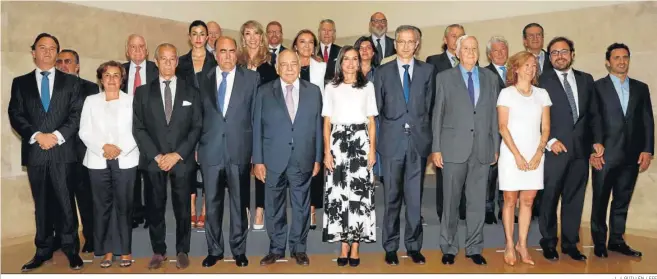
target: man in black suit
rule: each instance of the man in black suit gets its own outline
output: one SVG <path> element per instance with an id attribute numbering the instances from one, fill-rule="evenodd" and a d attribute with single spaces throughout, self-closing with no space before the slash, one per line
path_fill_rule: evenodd
<path id="1" fill-rule="evenodd" d="M 286 49 L 282 44 L 282 34 L 283 36 L 282 25 L 277 21 L 272 21 L 267 24 L 266 30 L 269 50 L 271 53 L 271 65 L 276 65 L 277 61 L 277 57 L 282 51 Z"/>
<path id="2" fill-rule="evenodd" d="M 498 78 L 499 86 L 500 90 L 506 87 L 506 72 L 507 74 L 506 64 L 508 57 L 508 42 L 503 36 L 492 36 L 486 46 L 486 51 L 487 57 L 490 63 L 486 68 L 492 71 Z M 495 209 L 495 193 L 498 186 L 498 165 L 496 164 L 490 166 L 486 200 L 486 210 L 485 223 L 489 224 L 498 223 L 494 213 Z M 502 221 L 503 192 L 498 190 L 498 202 L 499 208 L 498 219 Z M 517 224 L 517 215 L 515 221 Z"/>
<path id="3" fill-rule="evenodd" d="M 72 175 L 74 164 L 78 161 L 75 137 L 78 131 L 83 100 L 79 96 L 79 84 L 77 78 L 55 69 L 55 64 L 59 48 L 59 43 L 56 37 L 43 32 L 37 36 L 31 48 L 36 70 L 13 79 L 8 114 L 11 126 L 18 133 L 22 140 L 21 149 L 21 164 L 26 167 L 35 206 L 36 228 L 35 243 L 36 255 L 22 267 L 22 271 L 34 270 L 53 257 L 53 226 L 60 227 L 61 248 L 68 259 L 71 269 L 80 269 L 84 265 L 78 254 L 79 248 L 78 225 L 75 207 L 73 202 Z M 62 225 L 53 225 L 56 219 Z"/>
<path id="4" fill-rule="evenodd" d="M 157 46 L 155 58 L 159 71 L 159 78 L 137 89 L 134 101 L 133 132 L 141 155 L 139 167 L 143 172 L 146 183 L 153 188 L 146 195 L 152 196 L 151 204 L 147 209 L 150 224 L 149 231 L 154 254 L 149 264 L 149 269 L 158 269 L 166 259 L 166 235 L 165 218 L 167 194 L 167 178 L 171 180 L 172 203 L 176 222 L 176 245 L 177 261 L 176 266 L 181 270 L 189 265 L 188 253 L 190 248 L 191 214 L 190 183 L 195 176 L 193 172 L 196 166 L 194 158 L 194 150 L 199 138 L 202 126 L 202 115 L 198 90 L 194 86 L 192 81 L 187 81 L 175 75 L 178 58 L 175 46 L 165 43 Z"/>
<path id="5" fill-rule="evenodd" d="M 138 87 L 142 85 L 147 84 L 158 78 L 159 74 L 158 69 L 155 63 L 147 60 L 148 56 L 148 48 L 145 40 L 141 35 L 133 34 L 128 37 L 126 44 L 126 57 L 130 60 L 123 64 L 127 77 L 123 81 L 121 92 L 134 95 Z M 142 202 L 142 190 L 146 193 L 151 193 L 150 187 L 146 182 L 143 176 L 143 172 L 138 169 L 135 181 L 134 191 L 133 214 L 133 223 L 132 227 L 135 228 L 144 222 L 144 228 L 148 228 L 149 222 L 146 216 L 146 208 L 148 208 L 151 201 L 151 195 L 144 194 L 143 197 L 144 202 Z"/>
<path id="6" fill-rule="evenodd" d="M 202 104 L 203 124 L 198 150 L 198 161 L 201 167 L 206 198 L 207 220 L 205 226 L 208 255 L 202 262 L 203 267 L 210 267 L 223 258 L 224 249 L 222 224 L 224 208 L 224 189 L 228 187 L 230 207 L 230 247 L 237 266 L 244 267 L 249 264 L 245 255 L 248 226 L 246 209 L 249 205 L 243 203 L 243 195 L 250 195 L 250 167 L 252 151 L 252 116 L 256 94 L 260 79 L 257 72 L 236 67 L 237 57 L 237 45 L 234 39 L 229 37 L 220 37 L 216 43 L 218 65 L 201 80 L 201 94 L 200 99 Z"/>
<path id="7" fill-rule="evenodd" d="M 552 69 L 552 65 L 550 62 L 549 54 L 543 49 L 544 43 L 544 29 L 540 24 L 536 23 L 528 23 L 523 29 L 523 45 L 526 51 L 528 51 L 535 55 L 537 59 L 539 64 L 537 68 L 539 77 L 542 73 Z"/>
<path id="8" fill-rule="evenodd" d="M 318 50 L 317 55 L 322 58 L 325 63 L 327 63 L 327 66 L 325 74 L 325 84 L 329 84 L 329 81 L 333 79 L 335 71 L 336 60 L 341 49 L 341 46 L 335 45 L 334 43 L 336 36 L 336 31 L 335 22 L 330 19 L 324 19 L 320 22 L 318 30 L 320 42 L 320 47 Z"/>
<path id="9" fill-rule="evenodd" d="M 630 62 L 630 48 L 624 44 L 614 43 L 608 47 L 606 54 L 606 66 L 609 71 L 610 75 L 595 81 L 595 91 L 600 113 L 603 119 L 602 124 L 604 132 L 603 143 L 607 150 L 602 157 L 591 157 L 590 162 L 594 169 L 592 173 L 593 179 L 593 192 L 591 222 L 591 232 L 594 244 L 594 254 L 599 257 L 607 258 L 607 212 L 610 195 L 612 195 L 609 223 L 610 229 L 608 249 L 628 256 L 641 257 L 642 253 L 629 247 L 623 238 L 630 203 L 639 172 L 645 171 L 650 165 L 654 152 L 654 120 L 649 89 L 645 83 L 628 77 L 628 73 Z"/>
<path id="10" fill-rule="evenodd" d="M 395 41 L 391 38 L 386 35 L 387 29 L 388 28 L 386 16 L 380 12 L 376 12 L 371 16 L 369 26 L 369 30 L 371 34 L 372 41 L 374 42 L 376 50 L 374 60 L 376 65 L 380 65 L 383 58 L 391 56 L 396 54 L 395 45 Z"/>
<path id="11" fill-rule="evenodd" d="M 561 251 L 575 260 L 584 261 L 586 257 L 578 249 L 580 223 L 589 171 L 589 157 L 592 153 L 597 157 L 603 156 L 602 131 L 594 91 L 593 79 L 590 74 L 572 69 L 575 48 L 572 41 L 564 37 L 555 37 L 548 45 L 550 61 L 554 69 L 544 72 L 539 79 L 539 87 L 546 89 L 553 104 L 550 109 L 550 140 L 547 142 L 544 167 L 545 181 L 539 218 L 539 227 L 542 237 L 540 241 L 544 257 L 549 260 L 555 260 L 559 258 L 556 247 L 558 241 L 557 232 L 557 205 L 561 199 Z"/>
<path id="12" fill-rule="evenodd" d="M 91 192 L 91 184 L 88 169 L 81 164 L 83 160 L 86 152 L 86 147 L 76 134 L 76 148 L 78 156 L 78 161 L 75 165 L 73 172 L 73 176 L 75 180 L 73 190 L 75 199 L 72 202 L 76 202 L 79 209 L 85 242 L 82 248 L 82 253 L 92 253 L 94 248 L 93 239 L 93 206 Z M 87 96 L 99 93 L 99 88 L 97 84 L 79 77 L 80 62 L 78 53 L 74 50 L 68 49 L 64 49 L 58 55 L 56 62 L 56 68 L 62 72 L 76 76 L 79 84 L 80 92 L 80 97 L 83 103 Z M 59 232 L 59 228 L 55 228 L 55 239 L 53 244 L 57 247 L 60 243 Z"/>

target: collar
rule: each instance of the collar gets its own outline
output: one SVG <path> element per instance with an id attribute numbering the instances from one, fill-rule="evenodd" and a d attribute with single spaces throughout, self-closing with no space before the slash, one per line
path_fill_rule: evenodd
<path id="1" fill-rule="evenodd" d="M 292 84 L 295 89 L 299 90 L 299 86 L 300 82 L 298 77 Z M 287 85 L 289 85 L 289 84 L 285 82 L 282 78 L 279 78 L 281 84 L 281 88 L 284 90 L 285 90 Z M 285 91 L 284 92 L 285 94 Z"/>

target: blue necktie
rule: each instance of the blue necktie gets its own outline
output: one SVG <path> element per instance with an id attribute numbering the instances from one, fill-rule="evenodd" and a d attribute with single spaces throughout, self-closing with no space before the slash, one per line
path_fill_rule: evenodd
<path id="1" fill-rule="evenodd" d="M 501 66 L 500 68 L 502 71 L 502 79 L 506 84 L 506 81 L 507 71 L 505 66 Z"/>
<path id="2" fill-rule="evenodd" d="M 224 110 L 224 101 L 226 94 L 227 83 L 227 79 L 226 78 L 229 73 L 230 72 L 223 72 L 221 73 L 222 77 L 222 80 L 219 86 L 218 91 L 218 107 L 223 114 Z"/>
<path id="3" fill-rule="evenodd" d="M 472 77 L 472 72 L 467 72 L 468 76 L 468 93 L 470 98 L 473 105 L 475 104 L 475 93 L 474 83 Z"/>
<path id="4" fill-rule="evenodd" d="M 49 80 L 48 76 L 51 72 L 45 72 L 45 71 L 40 74 L 44 76 L 43 77 L 41 83 L 41 100 L 45 111 L 47 112 L 49 108 L 50 99 L 50 95 Z"/>
<path id="5" fill-rule="evenodd" d="M 408 103 L 410 94 L 410 82 L 411 82 L 410 78 L 409 69 L 410 65 L 406 64 L 408 65 L 403 65 L 404 70 L 403 85 L 403 90 L 404 96 L 406 103 Z"/>

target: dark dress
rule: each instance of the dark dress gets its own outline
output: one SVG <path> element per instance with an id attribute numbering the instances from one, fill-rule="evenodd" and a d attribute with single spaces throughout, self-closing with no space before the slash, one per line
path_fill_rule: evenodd
<path id="1" fill-rule="evenodd" d="M 312 178 L 310 189 L 310 201 L 312 207 L 313 205 L 316 209 L 323 208 L 323 196 L 324 182 L 325 184 L 324 177 L 324 168 L 323 164 L 320 164 L 320 171 L 316 176 Z M 310 66 L 301 66 L 300 78 L 309 82 L 310 82 Z"/>

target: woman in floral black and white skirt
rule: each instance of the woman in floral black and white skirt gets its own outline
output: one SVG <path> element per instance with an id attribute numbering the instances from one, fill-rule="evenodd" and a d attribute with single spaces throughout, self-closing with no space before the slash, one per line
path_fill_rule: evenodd
<path id="1" fill-rule="evenodd" d="M 374 191 L 372 168 L 376 161 L 375 144 L 376 127 L 374 117 L 378 115 L 373 84 L 366 79 L 360 67 L 361 60 L 359 52 L 351 46 L 344 46 L 337 57 L 335 77 L 325 90 L 322 114 L 324 118 L 324 146 L 325 150 L 324 163 L 327 171 L 324 197 L 323 242 L 341 242 L 341 254 L 337 261 L 339 267 L 348 264 L 356 267 L 360 262 L 358 247 L 361 242 L 374 242 L 376 238 Z"/>

